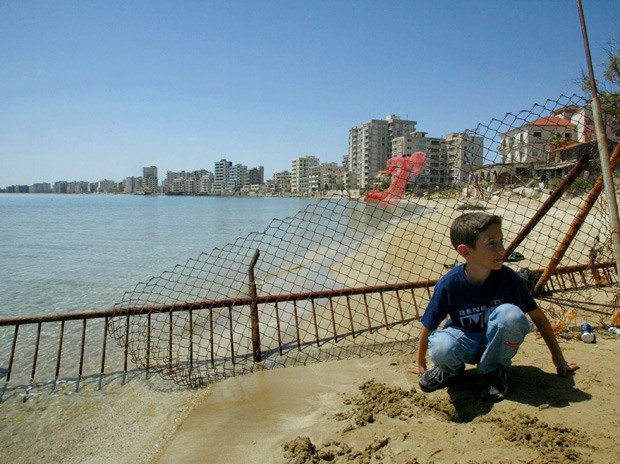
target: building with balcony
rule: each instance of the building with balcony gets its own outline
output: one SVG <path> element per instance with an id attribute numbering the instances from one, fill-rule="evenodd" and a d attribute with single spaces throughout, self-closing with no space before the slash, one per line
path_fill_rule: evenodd
<path id="1" fill-rule="evenodd" d="M 450 133 L 446 135 L 446 148 L 448 159 L 449 172 L 448 173 L 448 184 L 458 186 L 469 183 L 472 170 L 483 165 L 484 159 L 484 138 L 468 133 Z"/>
<path id="2" fill-rule="evenodd" d="M 424 172 L 419 175 L 416 179 L 412 179 L 416 185 L 423 186 L 430 186 L 447 185 L 449 182 L 449 170 L 447 153 L 446 148 L 446 142 L 445 138 L 428 137 L 426 132 L 417 131 L 393 139 L 392 146 L 393 157 L 407 157 L 416 152 L 423 152 L 427 154 Z"/>
<path id="3" fill-rule="evenodd" d="M 214 181 L 214 177 L 213 173 L 207 171 L 200 177 L 199 184 L 199 189 L 198 193 L 203 195 L 211 193 Z"/>
<path id="4" fill-rule="evenodd" d="M 222 193 L 225 191 L 228 181 L 231 165 L 232 167 L 232 162 L 228 161 L 224 159 L 219 160 L 221 161 L 215 162 L 214 175 L 214 180 L 212 190 L 215 193 Z"/>
<path id="5" fill-rule="evenodd" d="M 578 137 L 577 126 L 568 118 L 554 115 L 537 119 L 502 134 L 499 150 L 502 164 L 513 163 L 529 163 L 534 162 L 547 163 L 547 152 L 554 148 L 577 141 Z"/>
<path id="6" fill-rule="evenodd" d="M 327 162 L 311 168 L 308 181 L 309 191 L 311 193 L 322 192 L 339 189 L 343 185 L 344 169 L 335 162 Z"/>
<path id="7" fill-rule="evenodd" d="M 292 161 L 291 182 L 291 193 L 303 194 L 310 193 L 310 176 L 313 169 L 319 165 L 319 159 L 313 156 L 306 156 L 293 159 Z"/>
<path id="8" fill-rule="evenodd" d="M 236 164 L 229 167 L 228 179 L 225 190 L 228 193 L 235 193 L 240 191 L 249 187 L 249 175 L 247 166 L 242 164 Z"/>
<path id="9" fill-rule="evenodd" d="M 291 179 L 292 177 L 290 171 L 281 171 L 273 174 L 271 184 L 272 188 L 271 189 L 273 193 L 291 193 Z"/>
<path id="10" fill-rule="evenodd" d="M 392 147 L 392 142 L 394 138 L 400 137 L 414 132 L 417 122 L 413 121 L 403 120 L 397 115 L 390 115 L 384 120 L 370 120 L 350 129 L 349 134 L 348 171 L 350 172 L 346 177 L 349 183 L 346 187 L 366 189 L 372 187 L 377 174 L 385 170 L 387 166 L 387 160 L 393 156 Z"/>
<path id="11" fill-rule="evenodd" d="M 249 177 L 249 184 L 252 185 L 260 185 L 264 184 L 264 167 L 262 166 L 257 167 L 259 168 L 253 168 L 249 169 L 248 173 Z"/>

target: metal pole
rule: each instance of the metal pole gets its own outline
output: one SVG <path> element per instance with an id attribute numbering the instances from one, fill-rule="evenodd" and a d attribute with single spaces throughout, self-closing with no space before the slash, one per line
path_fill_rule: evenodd
<path id="1" fill-rule="evenodd" d="M 255 279 L 254 268 L 260 255 L 259 249 L 257 249 L 253 257 L 248 270 L 249 276 L 249 292 L 251 300 L 250 308 L 251 322 L 251 328 L 253 351 L 253 358 L 255 363 L 261 362 L 262 358 L 260 339 L 259 321 L 257 297 L 257 289 Z"/>
<path id="2" fill-rule="evenodd" d="M 620 221 L 617 202 L 613 180 L 613 175 L 610 165 L 610 157 L 606 134 L 606 129 L 603 123 L 602 113 L 595 80 L 594 75 L 586 26 L 581 0 L 577 0 L 577 4 L 579 12 L 590 81 L 592 96 L 592 110 L 601 164 L 602 175 L 604 183 L 607 199 L 610 217 L 611 235 L 616 266 L 617 275 L 620 276 Z"/>

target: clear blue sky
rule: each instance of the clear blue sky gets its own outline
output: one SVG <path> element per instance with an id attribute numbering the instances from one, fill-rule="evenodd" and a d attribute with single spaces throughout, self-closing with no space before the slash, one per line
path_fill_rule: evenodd
<path id="1" fill-rule="evenodd" d="M 369 119 L 381 119 L 392 113 L 417 121 L 417 128 L 434 136 L 465 130 L 564 94 L 581 93 L 575 81 L 586 64 L 576 0 L 530 0 L 444 1 L 440 0 L 218 1 L 60 1 L 0 0 L 0 186 L 60 181 L 115 179 L 141 175 L 143 166 L 156 165 L 162 178 L 166 171 L 209 169 L 222 158 L 251 167 L 264 165 L 267 179 L 276 171 L 290 170 L 292 158 L 313 154 L 322 161 L 340 161 L 348 148 L 348 129 Z M 604 47 L 609 39 L 619 36 L 620 0 L 583 0 L 593 60 L 598 69 L 605 59 Z"/>

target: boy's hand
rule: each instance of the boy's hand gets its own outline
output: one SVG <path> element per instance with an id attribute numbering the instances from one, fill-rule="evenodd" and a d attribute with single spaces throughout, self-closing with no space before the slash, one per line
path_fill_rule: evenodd
<path id="1" fill-rule="evenodd" d="M 559 376 L 565 376 L 579 369 L 578 365 L 573 363 L 569 363 L 564 360 L 559 361 L 559 362 L 554 359 L 554 363 L 556 366 L 556 370 Z"/>
<path id="2" fill-rule="evenodd" d="M 422 376 L 427 369 L 426 364 L 427 363 L 415 363 L 415 362 L 408 368 L 409 372 Z"/>

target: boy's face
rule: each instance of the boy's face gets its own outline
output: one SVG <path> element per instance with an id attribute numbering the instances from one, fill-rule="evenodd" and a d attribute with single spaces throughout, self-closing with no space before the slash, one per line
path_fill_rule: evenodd
<path id="1" fill-rule="evenodd" d="M 469 265 L 488 270 L 496 270 L 501 269 L 503 263 L 503 259 L 505 251 L 503 244 L 503 233 L 499 224 L 492 224 L 481 233 L 476 243 L 475 249 L 466 246 L 466 254 L 461 253 L 466 258 Z"/>

